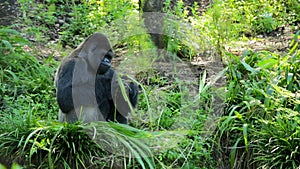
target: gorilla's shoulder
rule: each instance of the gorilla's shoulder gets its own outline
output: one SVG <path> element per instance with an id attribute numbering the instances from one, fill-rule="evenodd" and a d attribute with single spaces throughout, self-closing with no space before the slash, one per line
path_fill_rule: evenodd
<path id="1" fill-rule="evenodd" d="M 70 81 L 70 79 L 72 79 L 74 67 L 75 67 L 75 61 L 73 60 L 66 59 L 65 61 L 64 59 L 61 65 L 58 69 L 57 76 L 58 83 L 59 82 L 65 83 L 66 81 Z"/>
<path id="2" fill-rule="evenodd" d="M 72 70 L 73 70 L 75 66 L 76 61 L 73 59 L 69 59 L 67 58 L 63 60 L 59 68 L 60 71 L 65 70 L 63 71 L 69 70 L 67 71 Z"/>
<path id="3" fill-rule="evenodd" d="M 68 57 L 66 58 L 65 58 L 62 60 L 61 67 L 71 67 L 69 66 L 73 67 L 74 67 L 74 66 L 76 62 L 76 60 L 72 58 Z"/>

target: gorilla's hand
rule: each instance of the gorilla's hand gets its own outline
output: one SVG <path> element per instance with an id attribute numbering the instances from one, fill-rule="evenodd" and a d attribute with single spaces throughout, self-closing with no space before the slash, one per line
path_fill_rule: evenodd
<path id="1" fill-rule="evenodd" d="M 133 107 L 136 107 L 138 100 L 138 86 L 132 82 L 129 82 L 128 87 L 129 87 L 128 89 L 129 99 Z"/>

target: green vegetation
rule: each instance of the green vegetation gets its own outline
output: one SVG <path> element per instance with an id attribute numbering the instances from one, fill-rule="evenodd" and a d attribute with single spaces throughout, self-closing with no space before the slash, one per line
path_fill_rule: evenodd
<path id="1" fill-rule="evenodd" d="M 107 0 L 73 1 L 53 0 L 42 1 L 28 0 L 19 0 L 21 15 L 13 26 L 0 28 L 0 163 L 9 164 L 13 162 L 21 165 L 13 164 L 12 168 L 97 168 L 101 167 L 152 168 L 275 168 L 293 169 L 300 167 L 300 93 L 300 57 L 299 40 L 300 4 L 298 0 L 254 0 L 236 1 L 232 0 L 214 1 L 204 12 L 200 13 L 201 4 L 185 5 L 185 1 L 179 0 L 175 2 L 166 0 L 164 6 L 165 17 L 164 32 L 165 51 L 171 52 L 168 56 L 160 58 L 142 21 L 137 0 Z M 103 32 L 109 36 L 116 54 L 122 59 L 116 68 L 123 73 L 135 73 L 135 80 L 141 87 L 137 112 L 132 114 L 129 126 L 114 123 L 98 122 L 87 124 L 77 124 L 57 123 L 58 106 L 56 102 L 53 78 L 61 59 L 53 50 L 64 56 L 88 36 L 97 31 Z M 287 50 L 267 50 L 273 46 L 262 49 L 248 49 L 237 54 L 231 48 L 239 48 L 238 44 L 251 40 L 263 41 L 257 37 L 271 37 L 279 33 L 289 38 L 281 40 L 287 44 Z M 200 59 L 210 64 L 219 63 L 226 65 L 216 71 L 206 64 L 198 73 L 189 66 L 188 62 Z M 40 52 L 41 48 L 45 50 L 49 49 L 48 55 Z"/>
<path id="2" fill-rule="evenodd" d="M 298 160 L 299 156 L 298 146 L 299 140 L 299 122 L 300 103 L 298 93 L 300 86 L 299 81 L 300 59 L 299 50 L 290 50 L 290 53 L 286 55 L 280 55 L 265 51 L 259 52 L 245 52 L 243 56 L 239 57 L 232 55 L 231 62 L 228 66 L 228 72 L 227 76 L 229 81 L 228 86 L 226 114 L 221 119 L 219 124 L 220 128 L 220 141 L 223 147 L 233 147 L 230 151 L 230 159 L 231 165 L 241 169 L 254 162 L 258 167 L 265 168 L 296 168 L 300 165 Z M 296 35 L 293 41 L 294 49 L 298 48 L 298 43 L 295 43 L 298 35 Z M 244 160 L 247 164 L 240 164 Z M 230 140 L 228 143 L 221 140 Z M 276 162 L 271 160 L 276 158 Z"/>

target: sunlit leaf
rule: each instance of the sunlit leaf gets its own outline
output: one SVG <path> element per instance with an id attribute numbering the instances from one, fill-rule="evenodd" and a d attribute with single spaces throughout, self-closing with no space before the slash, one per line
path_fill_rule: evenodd
<path id="1" fill-rule="evenodd" d="M 258 73 L 259 71 L 256 69 L 251 67 L 250 65 L 243 61 L 240 61 L 245 68 L 247 70 L 254 74 Z"/>
<path id="2" fill-rule="evenodd" d="M 257 65 L 257 66 L 262 68 L 267 69 L 274 67 L 278 62 L 277 59 L 271 58 L 269 59 L 263 60 L 258 62 Z"/>

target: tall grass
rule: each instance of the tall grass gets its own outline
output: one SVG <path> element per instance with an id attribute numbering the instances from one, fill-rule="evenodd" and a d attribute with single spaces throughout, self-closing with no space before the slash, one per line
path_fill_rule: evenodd
<path id="1" fill-rule="evenodd" d="M 232 61 L 229 65 L 227 77 L 229 78 L 226 114 L 219 123 L 221 139 L 221 146 L 224 147 L 224 151 L 230 153 L 230 158 L 231 166 L 235 168 L 243 168 L 250 165 L 263 168 L 294 168 L 300 166 L 298 158 L 299 154 L 298 150 L 299 130 L 298 126 L 299 122 L 300 103 L 298 93 L 300 86 L 299 80 L 300 60 L 298 41 L 299 31 L 294 37 L 289 54 L 281 55 L 265 51 L 259 52 L 246 51 L 241 58 L 230 54 Z"/>
<path id="2" fill-rule="evenodd" d="M 57 108 L 54 94 L 54 86 L 52 80 L 56 65 L 51 55 L 47 60 L 39 60 L 30 53 L 30 50 L 33 50 L 31 44 L 16 31 L 11 29 L 3 28 L 0 31 L 1 42 L 0 45 L 0 63 L 1 67 L 0 76 L 0 82 L 2 85 L 0 89 L 1 97 L 0 99 L 1 103 L 1 110 L 5 113 L 11 113 L 22 110 L 25 111 L 36 112 L 41 117 L 47 117 L 52 118 L 53 114 Z"/>
<path id="3" fill-rule="evenodd" d="M 142 168 L 154 168 L 153 158 L 151 152 L 142 140 L 151 136 L 151 135 L 128 126 L 115 123 L 98 122 L 88 125 L 62 123 L 40 121 L 35 123 L 31 121 L 30 124 L 33 127 L 27 128 L 23 131 L 16 129 L 10 132 L 6 131 L 1 133 L 0 144 L 1 156 L 8 161 L 11 160 L 19 163 L 27 167 L 42 168 L 91 168 L 104 167 L 108 168 L 115 167 L 127 166 L 131 165 L 136 167 L 139 166 Z"/>

